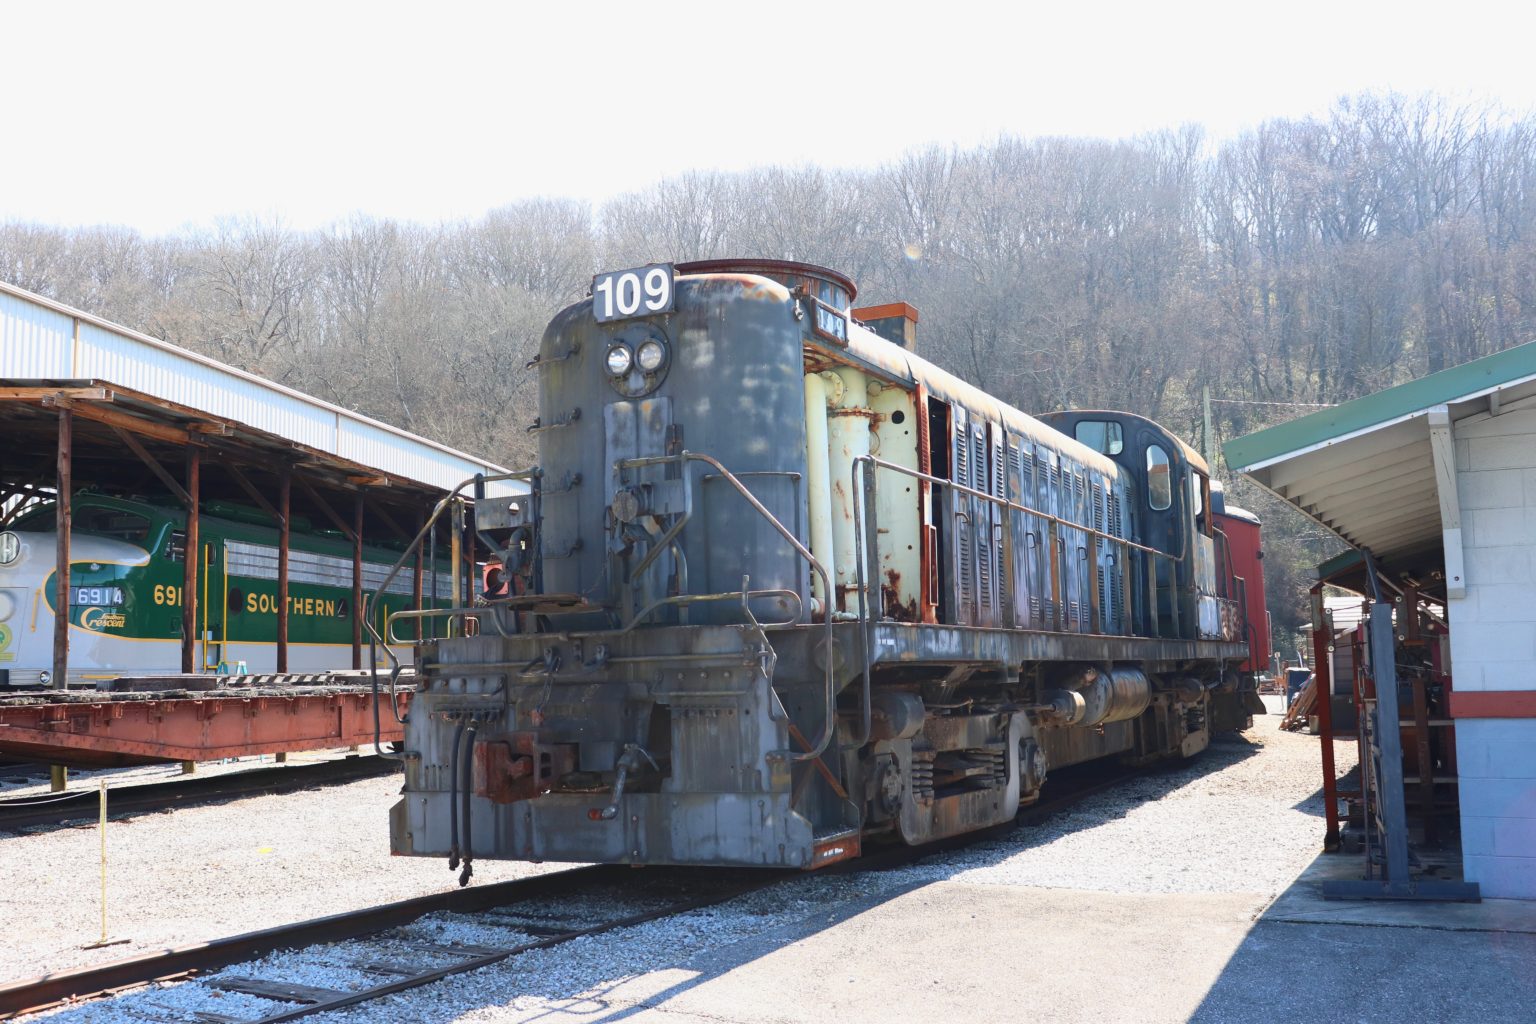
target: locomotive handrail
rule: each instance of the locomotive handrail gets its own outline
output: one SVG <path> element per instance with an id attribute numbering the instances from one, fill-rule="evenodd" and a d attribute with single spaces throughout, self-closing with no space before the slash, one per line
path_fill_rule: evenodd
<path id="1" fill-rule="evenodd" d="M 855 462 L 865 462 L 878 468 L 886 469 L 958 491 L 1010 509 L 1039 517 L 1050 522 L 1086 533 L 1147 554 L 1177 562 L 1186 556 L 1170 554 L 1074 521 L 1067 519 L 940 477 L 884 460 L 874 455 L 858 456 Z"/>
<path id="2" fill-rule="evenodd" d="M 381 646 L 390 661 L 389 688 L 392 710 L 397 720 L 401 721 L 396 700 L 396 685 L 403 666 L 372 622 L 373 603 L 386 593 L 389 585 L 411 557 L 419 551 L 423 541 L 446 509 L 470 486 L 493 481 L 537 480 L 542 472 L 537 466 L 529 469 L 493 475 L 478 474 L 465 480 L 438 502 L 415 537 L 371 594 L 364 598 L 362 622 L 370 637 L 370 673 L 372 685 L 375 734 L 374 743 L 376 753 L 382 757 L 399 760 L 418 760 L 420 755 L 409 752 L 397 753 L 385 751 L 381 747 L 380 698 L 376 650 Z M 384 629 L 389 633 L 389 620 Z"/>
<path id="3" fill-rule="evenodd" d="M 641 468 L 672 463 L 683 466 L 690 461 L 701 462 L 714 468 L 720 478 L 727 482 L 775 529 L 821 578 L 824 594 L 831 595 L 835 592 L 826 569 L 784 524 L 757 499 L 735 474 L 714 457 L 701 453 L 684 450 L 675 455 L 641 457 L 615 461 L 615 468 Z M 827 654 L 824 676 L 824 718 L 818 739 L 805 753 L 787 749 L 768 752 L 768 759 L 795 763 L 818 759 L 827 748 L 835 731 L 835 707 L 833 614 L 830 602 L 824 607 L 825 642 Z M 682 528 L 679 524 L 655 543 L 635 571 L 646 568 L 663 547 L 663 541 L 670 542 Z M 682 476 L 686 510 L 691 511 L 691 479 L 685 471 Z"/>
<path id="4" fill-rule="evenodd" d="M 478 474 L 461 482 L 455 489 L 438 501 L 414 538 L 375 589 L 373 594 L 364 598 L 364 624 L 373 640 L 383 646 L 392 663 L 392 668 L 398 670 L 400 663 L 373 625 L 371 615 L 373 602 L 384 594 L 390 584 L 407 562 L 418 550 L 443 513 L 470 486 L 482 487 L 486 482 L 512 481 L 516 480 L 529 481 L 535 480 L 542 474 L 538 466 L 532 468 L 491 475 Z M 454 608 L 443 611 L 464 614 L 472 610 Z"/>
<path id="5" fill-rule="evenodd" d="M 1145 573 L 1149 594 L 1150 635 L 1157 635 L 1156 590 L 1156 575 L 1154 559 L 1161 558 L 1176 566 L 1188 558 L 1188 546 L 1177 556 L 1101 530 L 941 477 L 882 459 L 874 455 L 864 455 L 854 459 L 852 486 L 860 494 L 859 464 L 890 471 L 960 492 L 1012 511 L 1039 517 L 1048 524 L 1053 535 L 1057 527 L 1076 530 L 1109 544 L 1112 550 L 1116 547 L 1141 553 L 1147 560 Z M 860 594 L 860 619 L 869 618 L 870 624 L 864 632 L 872 630 L 874 615 L 865 610 L 864 595 L 868 578 L 873 578 L 878 572 L 877 551 L 867 551 L 857 561 L 857 588 Z M 870 514 L 871 499 L 855 510 L 855 546 L 863 546 L 859 538 L 862 518 Z M 868 663 L 872 639 L 864 637 L 865 659 Z M 868 489 L 874 491 L 874 475 L 870 474 Z"/>
<path id="6" fill-rule="evenodd" d="M 397 621 L 412 621 L 477 615 L 488 610 L 489 606 L 456 606 L 443 608 L 407 609 L 392 612 L 387 616 L 384 636 L 389 644 L 401 645 L 413 642 L 410 637 L 398 637 L 393 628 Z M 512 636 L 498 625 L 498 631 L 504 636 Z"/>
<path id="7" fill-rule="evenodd" d="M 780 588 L 750 591 L 746 589 L 708 594 L 678 594 L 656 600 L 639 612 L 626 624 L 615 631 L 606 631 L 601 635 L 608 636 L 626 633 L 634 629 L 647 617 L 660 608 L 671 605 L 684 606 L 699 603 L 726 601 L 745 601 L 754 598 L 768 597 L 793 598 L 796 603 L 796 614 L 791 618 L 781 621 L 770 621 L 766 625 L 770 627 L 788 626 L 798 622 L 803 606 L 798 592 Z M 755 625 L 762 626 L 753 616 Z"/>

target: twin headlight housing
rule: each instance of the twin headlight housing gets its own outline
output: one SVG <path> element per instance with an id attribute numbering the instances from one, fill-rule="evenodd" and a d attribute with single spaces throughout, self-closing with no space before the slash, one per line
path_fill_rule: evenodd
<path id="1" fill-rule="evenodd" d="M 660 369 L 666 360 L 666 348 L 658 339 L 647 339 L 640 344 L 638 348 L 632 351 L 629 346 L 621 342 L 611 347 L 607 352 L 606 364 L 609 374 L 616 377 L 627 375 L 634 366 L 638 366 L 641 371 L 648 374 L 654 373 Z"/>
<path id="2" fill-rule="evenodd" d="M 606 351 L 604 364 L 612 386 L 622 394 L 632 397 L 648 394 L 659 385 L 669 362 L 669 350 L 665 339 L 649 332 L 638 337 L 620 337 L 613 340 Z"/>

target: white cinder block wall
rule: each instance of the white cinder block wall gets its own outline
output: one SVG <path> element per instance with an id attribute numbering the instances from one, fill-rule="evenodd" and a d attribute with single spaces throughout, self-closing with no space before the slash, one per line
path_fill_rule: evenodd
<path id="1" fill-rule="evenodd" d="M 1536 406 L 1507 409 L 1495 417 L 1485 413 L 1456 422 L 1454 429 L 1459 500 L 1462 512 L 1467 594 L 1449 604 L 1453 687 L 1458 691 L 1536 690 Z M 1460 775 L 1460 810 L 1466 879 L 1478 882 L 1485 897 L 1536 899 L 1536 718 L 1459 719 L 1455 725 Z"/>

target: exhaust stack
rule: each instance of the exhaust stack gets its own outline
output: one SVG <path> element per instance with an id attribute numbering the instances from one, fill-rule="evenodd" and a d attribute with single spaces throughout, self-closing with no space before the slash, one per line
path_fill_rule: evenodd
<path id="1" fill-rule="evenodd" d="M 884 339 L 911 351 L 915 351 L 916 327 L 919 317 L 918 311 L 904 301 L 851 310 L 853 317 Z"/>

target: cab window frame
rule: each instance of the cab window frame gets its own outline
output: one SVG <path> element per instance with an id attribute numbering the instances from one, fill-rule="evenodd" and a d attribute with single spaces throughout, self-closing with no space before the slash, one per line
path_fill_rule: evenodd
<path id="1" fill-rule="evenodd" d="M 1074 439 L 1095 451 L 1110 457 L 1121 454 L 1125 449 L 1124 428 L 1120 422 L 1112 420 L 1085 419 L 1077 421 L 1073 428 Z M 1099 428 L 1098 432 L 1102 440 L 1095 440 L 1084 437 L 1084 427 Z"/>

